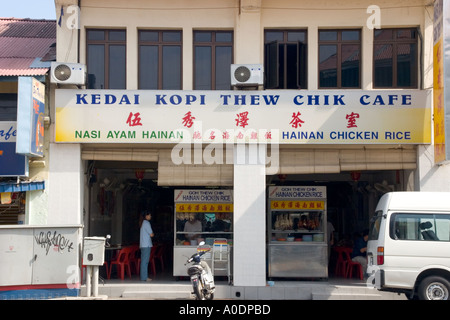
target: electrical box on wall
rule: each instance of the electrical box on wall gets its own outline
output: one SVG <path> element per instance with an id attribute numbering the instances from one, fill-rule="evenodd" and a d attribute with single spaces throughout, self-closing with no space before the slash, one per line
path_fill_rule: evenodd
<path id="1" fill-rule="evenodd" d="M 83 244 L 83 265 L 100 266 L 104 264 L 105 254 L 105 238 L 101 237 L 85 237 Z"/>

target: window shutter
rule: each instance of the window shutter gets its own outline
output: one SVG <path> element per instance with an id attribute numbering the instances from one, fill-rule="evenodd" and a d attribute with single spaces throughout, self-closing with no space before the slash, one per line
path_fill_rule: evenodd
<path id="1" fill-rule="evenodd" d="M 279 45 L 277 41 L 275 41 L 265 45 L 266 49 L 266 89 L 275 89 L 279 88 Z"/>

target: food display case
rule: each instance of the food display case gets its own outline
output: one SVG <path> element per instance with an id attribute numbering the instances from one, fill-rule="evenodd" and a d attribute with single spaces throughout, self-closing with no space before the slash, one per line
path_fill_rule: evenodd
<path id="1" fill-rule="evenodd" d="M 268 250 L 269 268 L 268 273 L 269 277 L 298 278 L 328 278 L 327 219 L 326 214 L 327 203 L 326 198 L 326 187 L 322 186 L 275 186 L 268 189 Z"/>
<path id="2" fill-rule="evenodd" d="M 175 204 L 174 209 L 174 253 L 173 276 L 187 276 L 185 262 L 197 249 L 197 245 L 202 241 L 213 248 L 215 238 L 225 239 L 231 249 L 233 237 L 233 194 L 232 190 L 226 189 L 222 190 L 216 189 L 179 189 L 174 191 L 174 200 Z M 228 270 L 226 270 L 223 275 L 227 275 Z"/>

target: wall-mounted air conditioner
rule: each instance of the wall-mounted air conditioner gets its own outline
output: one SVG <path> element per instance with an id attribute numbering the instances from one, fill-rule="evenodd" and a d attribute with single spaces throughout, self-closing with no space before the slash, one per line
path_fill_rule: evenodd
<path id="1" fill-rule="evenodd" d="M 247 86 L 254 86 L 263 85 L 263 74 L 264 72 L 262 64 L 231 64 L 231 85 L 236 87 Z"/>
<path id="2" fill-rule="evenodd" d="M 52 62 L 51 65 L 51 83 L 63 84 L 84 85 L 86 82 L 86 66 L 83 64 L 74 63 L 70 63 Z"/>

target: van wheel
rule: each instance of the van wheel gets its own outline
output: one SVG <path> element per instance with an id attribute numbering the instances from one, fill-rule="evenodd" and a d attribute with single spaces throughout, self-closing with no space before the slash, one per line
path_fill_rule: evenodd
<path id="1" fill-rule="evenodd" d="M 449 300 L 450 284 L 445 278 L 438 276 L 431 276 L 424 279 L 420 284 L 418 290 L 419 300 Z"/>

